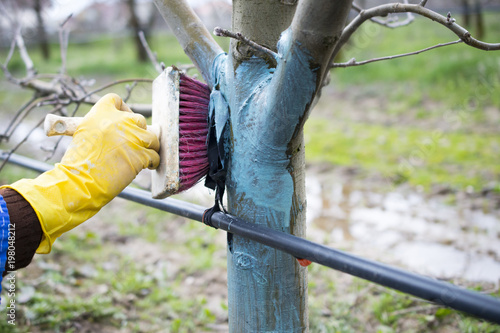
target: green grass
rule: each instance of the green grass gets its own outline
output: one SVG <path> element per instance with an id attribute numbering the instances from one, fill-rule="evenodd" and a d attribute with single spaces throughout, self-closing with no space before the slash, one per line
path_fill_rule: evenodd
<path id="1" fill-rule="evenodd" d="M 480 111 L 486 106 L 494 106 L 500 109 L 500 99 L 497 93 L 500 87 L 500 64 L 498 60 L 498 52 L 487 52 L 470 47 L 462 43 L 437 49 L 418 55 L 343 69 L 336 69 L 332 73 L 334 83 L 344 89 L 351 89 L 356 86 L 367 84 L 390 85 L 392 89 L 380 92 L 388 97 L 391 102 L 401 103 L 408 108 L 423 100 L 433 100 L 441 102 L 446 109 L 465 108 Z M 345 61 L 354 57 L 359 61 L 373 58 L 405 53 L 418 50 L 441 43 L 457 40 L 457 37 L 446 29 L 423 18 L 418 18 L 409 26 L 393 30 L 385 29 L 373 23 L 368 23 L 355 34 L 337 62 Z M 486 40 L 493 42 L 500 40 L 500 26 L 497 13 L 486 15 L 488 25 Z M 372 36 L 371 40 L 367 41 L 365 36 Z M 408 82 L 411 82 L 411 87 L 405 86 Z"/>
<path id="2" fill-rule="evenodd" d="M 116 38 L 112 36 L 102 36 L 88 42 L 84 42 L 76 44 L 70 44 L 67 53 L 67 73 L 73 77 L 86 76 L 93 77 L 96 73 L 100 76 L 112 76 L 116 78 L 133 77 L 146 77 L 153 78 L 156 76 L 153 68 L 151 62 L 141 63 L 137 63 L 135 51 L 132 39 L 124 37 Z M 155 48 L 158 54 L 158 58 L 168 64 L 179 64 L 188 62 L 188 58 L 183 52 L 181 47 L 175 41 L 175 37 L 167 35 L 168 36 L 154 36 L 151 43 Z M 51 44 L 51 59 L 48 61 L 44 61 L 37 49 L 31 48 L 29 50 L 36 69 L 41 73 L 55 73 L 60 69 L 61 57 L 58 44 Z M 14 74 L 23 75 L 24 65 L 17 53 L 12 60 L 9 67 Z"/>
<path id="3" fill-rule="evenodd" d="M 331 270 L 325 267 L 313 264 L 309 269 L 309 300 L 310 332 L 333 332 L 337 333 L 362 332 L 392 333 L 401 332 L 447 332 L 476 333 L 483 332 L 496 333 L 500 332 L 500 326 L 479 320 L 456 311 L 435 306 L 419 299 L 366 281 L 358 278 L 348 276 L 343 273 Z M 492 296 L 499 297 L 498 291 Z"/>
<path id="4" fill-rule="evenodd" d="M 404 179 L 414 186 L 422 186 L 428 190 L 433 184 L 450 184 L 460 189 L 464 189 L 471 185 L 477 191 L 500 175 L 500 163 L 498 163 L 498 151 L 500 147 L 500 135 L 456 132 L 448 133 L 439 131 L 399 126 L 387 126 L 358 123 L 339 124 L 323 119 L 312 118 L 306 126 L 307 140 L 308 144 L 306 152 L 309 162 L 327 161 L 335 165 L 344 166 L 356 166 L 368 172 L 375 172 L 383 175 L 390 180 Z"/>
<path id="5" fill-rule="evenodd" d="M 490 115 L 500 108 L 500 94 L 494 93 L 500 90 L 500 65 L 497 52 L 485 52 L 460 44 L 409 57 L 332 71 L 333 89 L 353 96 L 346 108 L 326 93 L 322 98 L 324 103 L 334 107 L 323 107 L 323 112 L 314 111 L 306 126 L 307 144 L 306 149 L 308 162 L 329 162 L 336 166 L 360 168 L 365 174 L 379 173 L 395 185 L 405 182 L 429 188 L 437 184 L 450 186 L 458 189 L 471 186 L 478 191 L 486 186 L 498 187 L 499 167 L 497 162 L 500 122 Z M 100 82 L 135 77 L 155 78 L 156 73 L 150 63 L 137 63 L 133 39 L 124 37 L 101 36 L 88 42 L 69 45 L 67 73 L 77 78 L 95 78 Z M 456 39 L 448 30 L 418 17 L 412 25 L 391 31 L 369 22 L 356 33 L 337 61 L 344 61 L 353 57 L 359 60 L 417 50 L 431 45 Z M 190 63 L 174 37 L 169 35 L 153 35 L 150 45 L 165 64 Z M 37 48 L 29 50 L 40 73 L 56 72 L 61 64 L 57 45 L 52 45 L 52 59 L 44 63 Z M 27 99 L 26 92 L 0 91 L 0 112 L 12 112 Z M 380 106 L 374 106 L 381 120 L 374 120 L 363 115 L 354 121 L 348 117 L 354 107 L 360 115 L 364 112 L 356 101 L 364 98 L 372 98 L 383 101 Z M 500 24 L 496 14 L 488 14 L 486 41 L 500 41 Z M 420 142 L 434 139 L 436 131 L 442 134 L 439 142 L 434 142 L 433 152 L 418 159 L 418 164 L 407 162 L 413 156 L 421 156 Z M 16 74 L 22 75 L 23 65 L 17 53 L 9 68 Z M 150 95 L 139 92 L 132 96 L 133 101 L 148 102 Z M 496 128 L 483 137 L 483 125 Z M 227 48 L 228 39 L 218 39 Z M 112 90 L 124 93 L 123 86 Z M 3 49 L 0 56 L 6 55 Z"/>
<path id="6" fill-rule="evenodd" d="M 428 189 L 435 185 L 443 185 L 458 189 L 471 188 L 478 191 L 485 187 L 499 188 L 500 119 L 497 115 L 500 107 L 500 65 L 498 52 L 488 52 L 474 49 L 464 44 L 460 44 L 409 57 L 332 71 L 333 88 L 327 89 L 318 106 L 306 124 L 306 157 L 309 162 L 328 162 L 335 166 L 358 168 L 363 175 L 377 174 L 387 179 L 390 185 L 394 186 L 405 182 Z M 337 61 L 344 61 L 353 57 L 359 60 L 417 50 L 429 46 L 456 39 L 450 32 L 424 19 L 417 19 L 412 25 L 400 29 L 388 30 L 370 23 L 358 32 Z M 500 41 L 500 25 L 497 14 L 486 15 L 488 26 L 486 40 Z M 373 100 L 369 105 L 361 102 L 369 99 Z M 341 100 L 334 100 L 338 96 L 346 96 Z"/>
<path id="7" fill-rule="evenodd" d="M 200 270 L 220 270 L 222 266 L 220 257 L 206 258 L 214 253 L 209 248 L 221 250 L 222 244 L 213 241 L 214 230 L 209 230 L 198 223 L 175 219 L 170 215 L 127 202 L 113 202 L 99 214 L 103 219 L 95 218 L 87 223 L 101 225 L 100 232 L 76 229 L 58 239 L 50 256 L 37 257 L 30 267 L 17 273 L 16 302 L 25 287 L 36 291 L 24 303 L 18 303 L 15 327 L 9 327 L 0 319 L 1 332 L 31 332 L 30 328 L 50 332 L 78 332 L 81 325 L 94 327 L 91 331 L 100 331 L 105 328 L 118 332 L 196 332 L 219 320 L 204 294 L 200 292 L 185 298 L 185 279 L 189 276 L 200 276 Z M 135 250 L 126 245 L 137 241 L 158 250 L 158 259 L 148 263 L 148 259 L 140 260 L 134 255 Z M 142 234 L 138 228 L 124 235 L 114 231 L 126 228 L 132 224 L 140 225 L 143 230 L 154 229 L 159 236 L 151 241 L 149 231 Z M 170 237 L 176 227 L 187 233 L 181 241 Z M 165 254 L 175 251 L 175 262 L 166 260 Z M 123 237 L 122 240 L 109 241 L 114 237 Z M 164 262 L 163 266 L 157 266 L 158 260 Z M 2 302 L 9 300 L 2 294 Z M 127 211 L 127 219 L 122 218 Z M 172 270 L 179 272 L 173 275 Z M 221 309 L 227 305 L 221 304 Z"/>
<path id="8" fill-rule="evenodd" d="M 0 174 L 0 184 L 10 184 L 22 178 L 31 178 L 35 177 L 39 174 L 38 173 L 33 171 L 27 171 L 26 169 L 11 165 L 6 165 L 2 170 Z"/>
<path id="9" fill-rule="evenodd" d="M 76 78 L 82 76 L 90 78 L 103 76 L 117 79 L 134 77 L 147 78 L 155 78 L 157 74 L 149 60 L 142 64 L 137 61 L 135 45 L 132 37 L 119 37 L 102 35 L 91 38 L 86 42 L 70 43 L 67 53 L 67 74 Z M 157 55 L 157 60 L 168 65 L 175 65 L 190 64 L 189 59 L 173 35 L 165 34 L 155 34 L 150 37 L 150 46 Z M 38 49 L 33 46 L 28 49 L 36 68 L 39 73 L 55 73 L 59 71 L 61 63 L 61 56 L 58 44 L 51 44 L 51 57 L 49 61 L 44 61 Z M 9 69 L 15 74 L 23 76 L 24 64 L 17 52 L 10 63 Z M 222 46 L 227 48 L 228 39 L 218 39 Z M 0 60 L 5 58 L 7 50 L 0 50 Z"/>

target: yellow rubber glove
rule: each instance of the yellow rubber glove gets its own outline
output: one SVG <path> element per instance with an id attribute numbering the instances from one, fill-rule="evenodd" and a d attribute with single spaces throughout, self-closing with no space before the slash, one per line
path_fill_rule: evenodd
<path id="1" fill-rule="evenodd" d="M 46 172 L 34 179 L 23 179 L 5 187 L 12 188 L 22 195 L 31 205 L 35 211 L 43 229 L 43 237 L 36 253 L 49 253 L 55 239 L 65 232 L 74 228 L 94 215 L 125 188 L 143 168 L 156 168 L 159 163 L 159 141 L 155 135 L 147 131 L 145 118 L 141 115 L 133 113 L 117 94 L 107 94 L 98 101 L 84 118 L 74 134 L 72 142 L 62 159 L 52 170 Z"/>

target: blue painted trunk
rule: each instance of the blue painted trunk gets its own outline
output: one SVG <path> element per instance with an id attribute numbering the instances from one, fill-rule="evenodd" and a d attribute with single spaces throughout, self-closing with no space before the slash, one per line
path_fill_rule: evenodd
<path id="1" fill-rule="evenodd" d="M 218 87 L 228 102 L 230 111 L 230 135 L 227 191 L 229 212 L 248 221 L 299 236 L 305 236 L 304 149 L 302 135 L 302 126 L 314 93 L 316 84 L 316 75 L 310 64 L 307 52 L 291 41 L 289 30 L 282 35 L 278 47 L 279 57 L 277 68 L 271 68 L 264 60 L 254 57 L 235 65 L 231 57 L 222 55 L 217 58 L 212 69 L 215 80 L 214 87 Z M 307 332 L 307 269 L 300 266 L 294 257 L 263 245 L 235 236 L 228 244 L 229 323 L 231 332 Z"/>

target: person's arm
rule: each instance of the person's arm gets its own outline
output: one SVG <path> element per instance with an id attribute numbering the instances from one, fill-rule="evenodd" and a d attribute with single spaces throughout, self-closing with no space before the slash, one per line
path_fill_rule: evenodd
<path id="1" fill-rule="evenodd" d="M 62 159 L 53 169 L 42 174 L 34 179 L 23 179 L 10 185 L 5 185 L 0 188 L 0 193 L 7 204 L 11 227 L 15 227 L 15 269 L 27 266 L 33 257 L 34 252 L 41 253 L 49 253 L 56 238 L 90 218 L 124 189 L 143 168 L 156 168 L 159 163 L 159 142 L 157 137 L 146 129 L 147 125 L 144 117 L 131 111 L 117 94 L 108 94 L 99 100 L 85 117 L 73 136 L 72 142 Z M 6 242 L 8 235 L 0 233 L 0 242 Z M 9 266 L 6 271 L 14 270 Z M 5 253 L 0 259 L 5 260 Z"/>
<path id="2" fill-rule="evenodd" d="M 26 267 L 31 261 L 40 243 L 42 236 L 42 231 L 41 226 L 35 212 L 29 203 L 18 193 L 10 188 L 0 189 L 0 194 L 5 202 L 7 207 L 10 220 L 10 229 L 15 237 L 14 248 L 14 260 L 10 263 L 6 260 L 3 275 L 4 277 L 8 271 L 11 271 Z"/>

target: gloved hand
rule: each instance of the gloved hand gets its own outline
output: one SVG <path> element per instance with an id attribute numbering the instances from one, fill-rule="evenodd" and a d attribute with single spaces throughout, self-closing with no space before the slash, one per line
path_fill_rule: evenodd
<path id="1" fill-rule="evenodd" d="M 145 118 L 141 115 L 133 113 L 117 94 L 107 94 L 95 104 L 74 133 L 72 142 L 62 159 L 52 170 L 46 172 L 34 179 L 23 179 L 5 187 L 12 188 L 22 195 L 31 205 L 35 211 L 41 224 L 43 236 L 36 253 L 49 253 L 53 243 L 61 234 L 74 228 L 94 215 L 125 188 L 143 168 L 156 168 L 159 163 L 159 141 L 155 135 L 147 131 Z"/>

